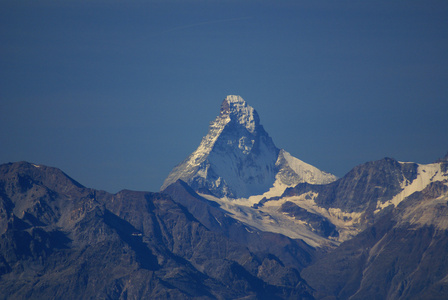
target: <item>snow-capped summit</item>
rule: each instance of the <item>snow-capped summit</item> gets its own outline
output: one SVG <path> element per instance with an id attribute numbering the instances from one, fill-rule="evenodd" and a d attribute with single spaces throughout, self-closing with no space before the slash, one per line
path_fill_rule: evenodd
<path id="1" fill-rule="evenodd" d="M 293 157 L 285 151 L 278 149 L 260 123 L 260 118 L 254 108 L 250 106 L 240 96 L 228 95 L 221 104 L 220 114 L 210 125 L 209 132 L 202 140 L 198 148 L 186 159 L 172 170 L 161 188 L 162 190 L 179 179 L 188 183 L 194 190 L 206 193 L 210 193 L 218 197 L 239 198 L 247 198 L 254 195 L 260 195 L 275 187 L 280 188 L 282 192 L 285 188 L 302 182 L 317 183 L 327 183 L 336 180 L 336 176 L 324 172 Z"/>
<path id="2" fill-rule="evenodd" d="M 259 122 L 260 122 L 258 114 L 251 106 L 248 106 L 244 99 L 239 96 L 235 95 L 230 95 L 226 97 L 221 106 L 221 114 L 229 118 L 229 119 L 233 119 L 243 126 L 251 133 L 253 133 L 256 127 L 259 126 Z"/>

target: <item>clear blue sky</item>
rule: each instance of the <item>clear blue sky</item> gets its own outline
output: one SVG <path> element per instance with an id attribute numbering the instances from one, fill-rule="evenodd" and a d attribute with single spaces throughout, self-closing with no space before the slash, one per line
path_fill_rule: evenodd
<path id="1" fill-rule="evenodd" d="M 239 94 L 258 111 L 262 123 L 278 147 L 319 168 L 342 176 L 356 165 L 388 156 L 403 161 L 430 163 L 448 152 L 448 1 L 216 1 L 212 0 L 180 1 L 114 1 L 110 0 L 70 1 L 0 1 L 0 163 L 24 160 L 58 167 L 86 186 L 113 192 L 124 189 L 157 191 L 170 170 L 195 150 L 219 111 L 221 101 L 229 94 Z"/>

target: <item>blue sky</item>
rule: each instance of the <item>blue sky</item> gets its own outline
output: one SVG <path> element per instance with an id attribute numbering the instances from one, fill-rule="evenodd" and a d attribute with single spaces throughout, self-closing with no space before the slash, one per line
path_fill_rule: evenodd
<path id="1" fill-rule="evenodd" d="M 1 1 L 0 7 L 0 163 L 24 160 L 58 167 L 86 186 L 114 192 L 124 189 L 157 191 L 170 170 L 197 148 L 209 125 L 219 112 L 220 104 L 227 94 L 239 94 L 258 111 L 263 125 L 278 147 L 323 170 L 342 176 L 356 165 L 388 156 L 403 161 L 430 163 L 448 152 L 448 1 L 438 1 L 139 1 L 69 1 Z"/>

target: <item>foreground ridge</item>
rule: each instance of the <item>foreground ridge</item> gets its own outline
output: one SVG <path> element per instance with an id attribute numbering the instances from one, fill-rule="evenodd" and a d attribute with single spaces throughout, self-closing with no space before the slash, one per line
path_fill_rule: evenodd
<path id="1" fill-rule="evenodd" d="M 310 288 L 301 278 L 297 269 L 285 266 L 276 258 L 266 253 L 253 254 L 246 247 L 222 235 L 208 229 L 166 194 L 124 190 L 114 194 L 84 187 L 58 169 L 24 162 L 0 165 L 0 290 L 2 299 L 240 299 L 313 299 Z"/>

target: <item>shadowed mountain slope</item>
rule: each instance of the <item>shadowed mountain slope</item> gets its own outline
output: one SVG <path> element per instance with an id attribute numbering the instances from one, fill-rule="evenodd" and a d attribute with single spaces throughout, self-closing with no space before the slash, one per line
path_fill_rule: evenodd
<path id="1" fill-rule="evenodd" d="M 205 227 L 183 207 L 174 202 L 166 195 L 155 193 L 127 191 L 112 194 L 83 187 L 58 169 L 22 162 L 0 165 L 0 282 L 1 298 L 12 299 L 44 298 L 49 299 L 96 299 L 100 298 L 115 299 L 139 298 L 212 299 L 262 298 L 266 299 L 285 298 L 312 299 L 311 290 L 301 278 L 297 269 L 286 267 L 272 255 L 255 255 L 245 247 Z"/>
<path id="2" fill-rule="evenodd" d="M 239 243 L 249 248 L 249 250 L 255 253 L 271 253 L 278 257 L 285 265 L 292 266 L 300 270 L 311 263 L 316 252 L 316 250 L 300 240 L 295 240 L 280 234 L 261 231 L 245 224 L 235 219 L 225 211 L 221 209 L 217 203 L 208 200 L 200 196 L 189 187 L 185 182 L 180 180 L 166 188 L 163 192 L 171 196 L 172 199 L 183 206 L 196 218 L 209 229 L 222 234 Z"/>

